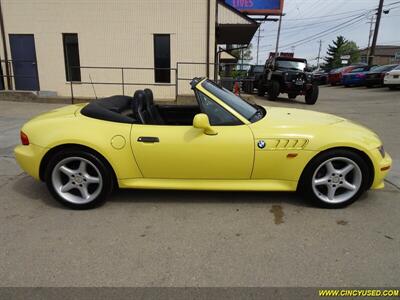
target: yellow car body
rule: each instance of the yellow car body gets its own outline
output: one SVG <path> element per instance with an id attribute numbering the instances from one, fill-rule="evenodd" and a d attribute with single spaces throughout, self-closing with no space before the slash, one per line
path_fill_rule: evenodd
<path id="1" fill-rule="evenodd" d="M 216 96 L 203 88 L 200 82 L 195 88 L 206 95 L 240 120 L 244 124 L 235 126 L 212 126 L 215 135 L 204 134 L 203 130 L 192 126 L 151 125 L 119 123 L 90 118 L 80 113 L 85 104 L 70 105 L 41 115 L 31 120 L 24 125 L 21 131 L 29 137 L 30 145 L 20 145 L 15 148 L 15 156 L 21 168 L 34 178 L 43 180 L 43 170 L 46 159 L 54 151 L 70 145 L 80 145 L 93 150 L 102 156 L 113 169 L 119 188 L 213 190 L 296 191 L 302 172 L 313 158 L 325 150 L 337 148 L 353 149 L 365 158 L 373 168 L 373 179 L 370 185 L 372 189 L 383 188 L 385 178 L 391 165 L 391 158 L 387 153 L 383 156 L 378 148 L 383 145 L 377 135 L 368 129 L 339 117 L 332 115 L 304 110 L 286 108 L 266 107 L 266 116 L 253 124 Z M 158 136 L 160 143 L 138 143 L 139 136 Z M 266 144 L 264 148 L 257 147 L 260 141 Z"/>

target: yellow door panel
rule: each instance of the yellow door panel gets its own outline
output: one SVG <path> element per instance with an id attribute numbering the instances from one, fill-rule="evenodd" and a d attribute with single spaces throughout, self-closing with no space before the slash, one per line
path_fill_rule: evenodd
<path id="1" fill-rule="evenodd" d="M 132 125 L 131 140 L 132 148 L 135 158 L 144 177 L 149 178 L 190 179 L 250 179 L 253 165 L 254 153 L 254 140 L 250 129 L 246 125 L 234 126 L 212 126 L 219 133 L 215 135 L 205 135 L 202 129 L 197 129 L 191 126 L 167 126 L 145 125 Z"/>

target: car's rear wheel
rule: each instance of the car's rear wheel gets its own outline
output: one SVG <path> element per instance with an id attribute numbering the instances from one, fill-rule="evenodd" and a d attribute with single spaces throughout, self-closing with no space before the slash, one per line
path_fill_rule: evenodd
<path id="1" fill-rule="evenodd" d="M 272 80 L 270 86 L 268 90 L 268 99 L 274 101 L 278 98 L 280 91 L 280 85 L 278 81 Z"/>
<path id="2" fill-rule="evenodd" d="M 260 81 L 257 86 L 257 95 L 260 96 L 264 96 L 266 91 L 265 92 L 265 88 L 262 82 Z"/>
<path id="3" fill-rule="evenodd" d="M 104 203 L 107 197 L 112 190 L 113 184 L 113 179 L 110 171 L 104 162 L 94 154 L 77 150 L 68 150 L 59 152 L 52 156 L 46 168 L 45 179 L 47 187 L 54 198 L 64 205 L 74 209 L 87 209 L 97 207 Z"/>
<path id="4" fill-rule="evenodd" d="M 288 97 L 291 101 L 292 100 L 296 99 L 297 95 L 296 93 L 288 93 Z"/>
<path id="5" fill-rule="evenodd" d="M 310 162 L 302 175 L 299 185 L 299 189 L 306 198 L 319 207 L 332 208 L 342 208 L 356 201 L 360 196 L 368 187 L 370 174 L 368 165 L 360 155 L 352 151 L 339 149 L 322 153 Z"/>

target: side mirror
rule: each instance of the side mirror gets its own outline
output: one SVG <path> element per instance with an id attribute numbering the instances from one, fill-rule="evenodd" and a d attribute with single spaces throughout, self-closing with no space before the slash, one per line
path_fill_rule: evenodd
<path id="1" fill-rule="evenodd" d="M 201 113 L 196 115 L 195 116 L 193 120 L 193 127 L 199 129 L 203 129 L 203 132 L 208 135 L 217 135 L 217 131 L 211 127 L 208 116 L 205 114 Z"/>

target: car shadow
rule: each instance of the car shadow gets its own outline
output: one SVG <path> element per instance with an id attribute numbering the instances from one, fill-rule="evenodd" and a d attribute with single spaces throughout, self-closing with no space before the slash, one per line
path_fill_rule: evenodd
<path id="1" fill-rule="evenodd" d="M 41 201 L 45 204 L 49 206 L 56 207 L 62 207 L 58 202 L 56 202 L 48 191 L 45 183 L 34 179 L 28 175 L 25 174 L 17 177 L 12 183 L 12 189 L 16 194 L 20 195 L 22 199 L 36 200 Z"/>
<path id="2" fill-rule="evenodd" d="M 108 200 L 111 203 L 121 203 L 133 205 L 136 203 L 186 203 L 190 204 L 197 203 L 219 204 L 220 203 L 234 204 L 243 203 L 263 203 L 267 205 L 276 204 L 288 204 L 301 207 L 311 207 L 311 205 L 296 193 L 286 192 L 271 192 L 215 191 L 200 191 L 178 190 L 153 190 L 119 189 L 114 192 Z M 22 197 L 19 198 L 26 201 L 27 200 L 41 201 L 46 205 L 56 208 L 65 208 L 56 201 L 48 191 L 46 185 L 42 182 L 37 181 L 27 175 L 17 177 L 11 184 L 13 191 Z"/>

